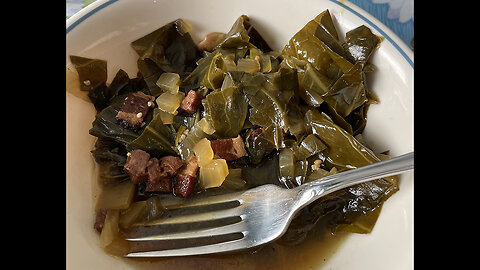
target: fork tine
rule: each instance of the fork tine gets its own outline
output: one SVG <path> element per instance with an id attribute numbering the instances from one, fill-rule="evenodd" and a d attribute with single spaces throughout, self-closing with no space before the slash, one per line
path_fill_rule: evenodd
<path id="1" fill-rule="evenodd" d="M 168 206 L 168 209 L 171 210 L 181 208 L 193 207 L 209 205 L 216 204 L 232 202 L 237 201 L 241 201 L 240 197 L 240 193 L 231 193 L 227 194 L 217 195 L 203 197 L 198 199 L 190 199 L 190 200 L 186 202 L 182 202 L 181 204 L 176 204 Z"/>
<path id="2" fill-rule="evenodd" d="M 132 241 L 144 241 L 167 240 L 176 240 L 206 237 L 214 235 L 216 236 L 221 235 L 225 235 L 235 233 L 243 233 L 246 229 L 246 224 L 242 221 L 239 222 L 219 227 L 201 229 L 199 230 L 190 230 L 192 231 L 174 233 L 166 234 L 155 235 L 137 238 L 128 238 L 125 240 Z"/>
<path id="3" fill-rule="evenodd" d="M 240 212 L 237 206 L 237 208 L 222 210 L 211 212 L 207 212 L 203 213 L 178 216 L 162 218 L 156 220 L 152 220 L 144 225 L 148 226 L 158 225 L 175 224 L 194 223 L 214 220 L 239 216 Z"/>
<path id="4" fill-rule="evenodd" d="M 248 243 L 245 237 L 238 239 L 230 241 L 213 244 L 193 247 L 175 249 L 165 250 L 150 251 L 140 252 L 135 252 L 126 254 L 125 257 L 133 258 L 134 257 L 165 257 L 182 256 L 199 255 L 217 253 L 232 251 L 243 249 L 247 248 Z"/>

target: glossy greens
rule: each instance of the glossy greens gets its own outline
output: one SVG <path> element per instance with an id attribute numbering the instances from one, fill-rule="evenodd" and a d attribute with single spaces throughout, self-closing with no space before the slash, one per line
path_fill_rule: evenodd
<path id="1" fill-rule="evenodd" d="M 248 104 L 246 98 L 238 87 L 230 87 L 223 90 L 214 91 L 207 95 L 205 99 L 203 99 L 203 105 L 205 112 L 206 118 L 215 130 L 215 135 L 224 138 L 233 138 L 237 136 L 243 127 L 247 114 Z"/>
<path id="2" fill-rule="evenodd" d="M 164 125 L 159 114 L 150 121 L 150 122 L 145 128 L 141 135 L 134 140 L 127 146 L 127 150 L 131 151 L 137 149 L 141 149 L 150 153 L 156 156 L 175 155 L 176 153 L 174 150 L 173 145 L 175 141 L 175 130 L 170 126 Z"/>
<path id="3" fill-rule="evenodd" d="M 123 102 L 127 95 L 121 95 L 112 100 L 111 104 L 105 108 L 96 115 L 95 119 L 92 124 L 92 128 L 89 130 L 89 134 L 99 138 L 107 138 L 115 141 L 120 143 L 126 147 L 140 135 L 143 130 L 135 131 L 121 127 L 117 122 L 115 118 L 117 114 L 120 109 Z"/>
<path id="4" fill-rule="evenodd" d="M 95 83 L 87 91 L 98 112 L 89 133 L 98 138 L 93 154 L 102 171 L 100 179 L 107 190 L 104 197 L 113 194 L 110 189 L 129 179 L 122 169 L 128 151 L 141 149 L 158 158 L 168 155 L 179 156 L 185 163 L 192 158 L 200 158 L 202 183 L 196 185 L 194 196 L 206 192 L 228 192 L 245 189 L 268 183 L 290 188 L 342 171 L 356 168 L 380 161 L 388 156 L 371 150 L 360 138 L 366 125 L 368 108 L 379 101 L 367 86 L 366 77 L 376 69 L 369 61 L 382 40 L 364 25 L 346 32 L 345 37 L 340 37 L 330 13 L 328 9 L 311 20 L 295 34 L 280 51 L 273 51 L 245 15 L 239 16 L 227 33 L 222 36 L 213 50 L 200 52 L 190 35 L 191 25 L 182 19 L 175 20 L 132 42 L 132 47 L 139 56 L 137 63 L 139 72 L 136 78 L 131 78 L 121 69 L 110 84 L 106 84 L 106 64 L 100 60 L 71 56 L 82 80 Z M 384 201 L 399 189 L 396 177 L 387 177 L 341 190 L 322 198 L 300 211 L 280 241 L 289 244 L 300 242 L 321 218 L 328 218 L 332 231 L 367 233 L 373 228 Z M 135 91 L 141 91 L 155 97 L 153 108 L 144 119 L 145 125 L 136 132 L 122 127 L 114 120 L 125 97 Z M 128 229 L 135 222 L 145 220 L 146 198 L 157 198 L 158 194 L 146 192 L 144 186 L 138 184 L 133 199 L 119 200 L 113 209 L 123 211 L 113 221 L 118 220 L 122 229 Z M 212 140 L 237 137 L 241 137 L 248 155 L 228 162 L 215 156 L 208 144 Z M 193 90 L 203 98 L 199 109 L 193 113 L 185 111 L 179 106 L 189 90 Z M 130 194 L 132 187 L 122 184 L 122 192 Z M 208 177 L 222 180 L 209 183 Z M 210 162 L 205 163 L 202 158 L 206 156 Z"/>
<path id="5" fill-rule="evenodd" d="M 105 60 L 97 59 L 92 59 L 80 56 L 70 55 L 70 60 L 74 66 L 79 76 L 80 86 L 81 91 L 90 91 L 98 87 L 106 82 L 107 78 L 107 63 Z"/>
<path id="6" fill-rule="evenodd" d="M 196 66 L 196 62 L 200 57 L 200 52 L 189 34 L 189 24 L 185 21 L 181 19 L 177 19 L 150 33 L 132 42 L 131 46 L 139 56 L 137 63 L 139 70 L 143 76 L 148 87 L 153 96 L 157 96 L 163 92 L 155 83 L 163 72 L 178 73 L 182 79 L 187 76 Z"/>

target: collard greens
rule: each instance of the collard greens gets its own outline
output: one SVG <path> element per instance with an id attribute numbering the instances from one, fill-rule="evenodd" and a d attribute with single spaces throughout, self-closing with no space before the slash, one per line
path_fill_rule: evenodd
<path id="1" fill-rule="evenodd" d="M 200 52 L 189 33 L 192 26 L 180 18 L 130 43 L 139 57 L 137 63 L 139 75 L 131 79 L 123 70 L 119 70 L 111 84 L 106 84 L 106 63 L 101 60 L 70 56 L 83 82 L 87 81 L 92 84 L 88 87 L 83 84 L 82 89 L 87 91 L 98 112 L 90 131 L 91 135 L 98 137 L 96 148 L 92 152 L 99 163 L 105 166 L 104 179 L 110 182 L 126 178 L 119 169 L 126 161 L 121 155 L 135 149 L 142 149 L 157 157 L 168 155 L 180 156 L 185 162 L 194 154 L 192 150 L 196 143 L 205 138 L 209 140 L 242 137 L 248 156 L 228 163 L 229 169 L 236 172 L 234 177 L 240 184 L 233 189 L 245 189 L 270 182 L 289 188 L 338 172 L 363 166 L 385 159 L 387 155 L 372 152 L 361 140 L 361 134 L 366 124 L 368 106 L 379 101 L 366 85 L 366 73 L 375 71 L 374 66 L 369 61 L 382 40 L 367 27 L 362 25 L 347 32 L 345 37 L 339 37 L 330 13 L 326 10 L 311 20 L 292 37 L 281 51 L 273 51 L 252 24 L 248 16 L 242 14 L 211 52 Z M 281 241 L 291 243 L 299 242 L 320 218 L 330 217 L 332 230 L 367 233 L 372 229 L 384 201 L 399 189 L 396 177 L 387 177 L 340 190 L 316 201 L 300 212 Z M 135 91 L 142 91 L 157 98 L 154 111 L 145 117 L 145 124 L 138 132 L 123 128 L 114 119 L 126 95 Z M 162 90 L 157 84 L 158 77 L 165 72 L 178 74 L 178 95 L 182 100 L 191 89 L 203 96 L 202 105 L 195 113 L 189 114 L 178 107 L 177 101 L 168 112 L 169 120 L 164 123 L 158 110 L 164 108 Z"/>

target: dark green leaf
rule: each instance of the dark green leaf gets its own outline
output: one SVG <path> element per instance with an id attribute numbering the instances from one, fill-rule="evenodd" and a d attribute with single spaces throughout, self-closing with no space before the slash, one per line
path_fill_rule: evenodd
<path id="1" fill-rule="evenodd" d="M 106 83 L 107 77 L 107 62 L 103 60 L 97 59 L 92 59 L 78 56 L 70 55 L 70 60 L 74 66 L 78 73 L 79 77 L 80 85 L 80 89 L 84 91 L 89 91 L 101 85 Z"/>
<path id="2" fill-rule="evenodd" d="M 178 73 L 182 79 L 195 69 L 197 60 L 202 56 L 196 45 L 193 41 L 189 33 L 185 31 L 184 27 L 185 23 L 182 19 L 177 19 L 131 43 L 132 48 L 136 51 L 139 56 L 138 65 L 139 69 L 146 81 L 153 95 L 157 96 L 158 88 L 154 84 L 162 72 L 167 72 Z"/>
<path id="3" fill-rule="evenodd" d="M 230 30 L 227 34 L 226 38 L 217 46 L 223 48 L 232 48 L 236 49 L 251 48 L 258 48 L 265 52 L 271 51 L 270 47 L 255 28 L 251 24 L 248 15 L 241 15 L 235 22 Z"/>
<path id="4" fill-rule="evenodd" d="M 224 138 L 234 138 L 238 135 L 244 124 L 247 115 L 248 103 L 242 92 L 236 87 L 230 87 L 220 91 L 214 91 L 207 95 L 205 99 L 201 100 L 205 109 L 205 116 L 209 123 L 215 130 L 215 135 Z"/>
<path id="5" fill-rule="evenodd" d="M 364 85 L 362 73 L 363 63 L 359 62 L 352 67 L 349 71 L 345 73 L 333 84 L 328 93 L 324 94 L 322 97 L 340 116 L 345 117 L 351 113 L 354 110 L 368 101 L 367 94 Z"/>
<path id="6" fill-rule="evenodd" d="M 356 63 L 361 61 L 366 62 L 374 50 L 380 42 L 380 38 L 372 33 L 368 27 L 363 25 L 351 30 L 346 33 L 346 41 L 344 45 L 344 48 L 347 53 L 348 59 L 352 61 L 352 63 Z"/>
<path id="7" fill-rule="evenodd" d="M 314 134 L 310 134 L 304 138 L 301 143 L 297 150 L 295 152 L 295 156 L 297 160 L 304 160 L 313 155 L 317 154 L 321 152 L 327 148 L 325 144 Z"/>
<path id="8" fill-rule="evenodd" d="M 145 128 L 141 135 L 133 141 L 127 146 L 127 150 L 131 151 L 135 149 L 141 149 L 151 154 L 151 155 L 159 157 L 167 155 L 175 155 L 176 153 L 174 149 L 176 134 L 175 130 L 171 126 L 164 125 L 159 114 L 151 120 L 151 121 Z"/>
<path id="9" fill-rule="evenodd" d="M 295 92 L 297 85 L 296 72 L 288 68 L 281 68 L 278 72 L 266 74 L 261 73 L 253 74 L 245 73 L 242 79 L 243 90 L 248 100 L 250 106 L 252 107 L 249 111 L 250 115 L 249 119 L 252 124 L 267 127 L 272 125 L 277 126 L 287 132 L 289 125 L 289 120 L 287 117 L 287 111 L 289 103 Z"/>
<path id="10" fill-rule="evenodd" d="M 113 99 L 111 105 L 107 107 L 97 114 L 92 124 L 92 128 L 89 130 L 89 134 L 101 138 L 108 138 L 116 141 L 126 146 L 129 144 L 139 136 L 142 130 L 135 132 L 129 129 L 125 129 L 118 124 L 115 118 L 119 111 L 127 94 L 123 94 Z"/>

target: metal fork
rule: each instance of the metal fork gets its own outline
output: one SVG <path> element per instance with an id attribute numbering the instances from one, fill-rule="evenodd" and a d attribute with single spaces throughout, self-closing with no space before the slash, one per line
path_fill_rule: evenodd
<path id="1" fill-rule="evenodd" d="M 221 210 L 200 213 L 197 211 L 192 214 L 165 218 L 151 223 L 150 225 L 171 225 L 194 224 L 208 221 L 213 222 L 230 219 L 234 220 L 231 224 L 223 225 L 211 225 L 205 228 L 133 238 L 127 238 L 128 241 L 136 242 L 141 241 L 163 241 L 180 240 L 184 242 L 189 239 L 189 246 L 171 249 L 167 244 L 167 249 L 134 252 L 128 253 L 125 257 L 160 257 L 196 255 L 228 252 L 246 249 L 265 244 L 282 236 L 295 215 L 300 209 L 321 197 L 338 190 L 357 184 L 401 173 L 413 169 L 414 154 L 412 152 L 383 161 L 335 174 L 312 181 L 292 189 L 286 189 L 270 184 L 264 185 L 245 191 L 188 200 L 180 208 L 200 209 L 197 207 L 215 206 Z M 216 243 L 196 246 L 192 240 L 217 236 L 235 235 L 239 235 L 234 240 L 230 239 Z M 226 209 L 222 209 L 222 205 L 228 205 Z"/>

